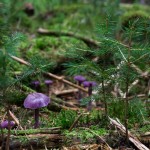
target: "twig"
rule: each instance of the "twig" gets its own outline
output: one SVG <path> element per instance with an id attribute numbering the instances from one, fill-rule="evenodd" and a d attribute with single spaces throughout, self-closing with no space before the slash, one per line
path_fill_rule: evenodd
<path id="1" fill-rule="evenodd" d="M 78 86 L 78 85 L 71 82 L 63 78 L 48 72 L 44 73 L 51 77 L 56 79 L 67 84 L 71 86 L 79 89 L 85 92 L 87 92 L 87 90 L 80 86 Z M 22 59 L 15 56 L 10 55 L 11 58 L 25 65 L 30 66 L 32 65 L 28 62 Z"/>
<path id="2" fill-rule="evenodd" d="M 74 105 L 69 103 L 70 102 L 63 101 L 62 99 L 54 97 L 53 95 L 51 98 L 51 99 L 56 102 L 59 103 L 66 105 L 65 106 L 77 108 L 78 107 Z"/>
<path id="3" fill-rule="evenodd" d="M 9 113 L 11 117 L 15 122 L 21 129 L 22 130 L 24 130 L 16 116 L 9 110 Z"/>
<path id="4" fill-rule="evenodd" d="M 53 102 L 54 105 L 60 108 L 67 110 L 72 110 L 76 111 L 80 109 L 81 108 L 75 107 L 76 108 L 72 107 L 69 107 L 59 104 L 55 102 Z M 49 107 L 48 108 L 49 110 Z"/>
<path id="5" fill-rule="evenodd" d="M 66 36 L 71 37 L 81 40 L 86 44 L 88 45 L 86 46 L 99 48 L 101 46 L 99 44 L 100 42 L 92 40 L 93 39 L 86 38 L 79 35 L 77 35 L 72 32 L 68 32 L 54 31 L 46 30 L 48 29 L 39 28 L 37 32 L 40 34 L 44 35 L 57 36 L 55 37 Z"/>
<path id="6" fill-rule="evenodd" d="M 46 144 L 44 144 L 45 150 L 48 150 Z"/>
<path id="7" fill-rule="evenodd" d="M 11 132 L 11 134 L 14 135 L 18 136 L 21 135 L 21 136 L 26 135 L 30 135 L 35 134 L 33 135 L 40 134 L 60 134 L 61 132 L 61 127 L 56 127 L 54 128 L 46 128 L 36 129 L 32 129 L 32 133 L 30 130 L 16 130 L 15 133 L 13 129 Z"/>
<path id="8" fill-rule="evenodd" d="M 15 115 L 9 110 L 9 114 L 10 116 L 21 129 L 22 130 L 24 130 L 20 123 L 19 122 L 19 121 Z M 28 141 L 30 139 L 28 137 L 25 133 L 25 135 Z M 31 150 L 33 150 L 33 148 L 31 144 L 30 146 Z"/>
<path id="9" fill-rule="evenodd" d="M 71 132 L 74 127 L 77 123 L 83 114 L 85 114 L 85 113 L 82 113 L 75 119 L 75 120 L 71 126 L 70 125 L 69 132 Z M 86 114 L 88 114 L 90 113 L 86 113 Z"/>
<path id="10" fill-rule="evenodd" d="M 57 91 L 53 93 L 57 96 L 68 94 L 74 93 L 78 92 L 78 89 L 68 89 L 70 90 Z"/>
<path id="11" fill-rule="evenodd" d="M 12 55 L 10 55 L 10 57 L 19 62 L 22 64 L 29 66 L 30 66 L 32 65 L 28 62 L 22 59 Z"/>
<path id="12" fill-rule="evenodd" d="M 1 122 L 3 122 L 5 118 L 7 113 L 5 111 L 5 115 L 4 113 L 2 120 L 1 118 Z"/>
<path id="13" fill-rule="evenodd" d="M 132 88 L 140 81 L 138 79 L 136 80 L 130 85 L 128 89 L 128 94 Z M 127 96 L 126 92 L 123 94 L 123 98 L 126 98 L 126 94 Z"/>
<path id="14" fill-rule="evenodd" d="M 137 138 L 134 136 L 128 131 L 129 140 L 140 150 L 149 150 L 149 148 L 148 148 L 139 141 L 138 138 Z M 117 118 L 117 120 L 111 119 L 113 118 L 108 117 L 111 123 L 111 124 L 115 125 L 125 136 L 126 129 L 120 122 Z"/>

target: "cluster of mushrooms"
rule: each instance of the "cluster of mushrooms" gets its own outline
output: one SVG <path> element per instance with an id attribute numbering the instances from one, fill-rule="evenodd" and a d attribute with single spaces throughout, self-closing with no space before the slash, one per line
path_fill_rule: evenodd
<path id="1" fill-rule="evenodd" d="M 92 88 L 97 85 L 97 83 L 93 81 L 86 81 L 86 78 L 80 75 L 78 75 L 74 77 L 74 81 L 75 79 L 77 81 L 79 86 L 82 86 L 82 84 L 84 88 L 88 88 L 88 96 L 91 96 L 92 94 Z M 92 107 L 91 102 L 92 104 L 91 100 L 90 100 L 87 106 L 87 110 L 90 111 L 91 111 Z M 79 104 L 82 98 L 81 92 L 79 89 L 78 94 L 78 98 Z"/>
<path id="2" fill-rule="evenodd" d="M 40 124 L 39 119 L 39 109 L 43 107 L 46 107 L 50 102 L 50 97 L 49 99 L 50 92 L 49 94 L 51 84 L 54 82 L 50 80 L 45 80 L 45 84 L 47 88 L 47 95 L 41 93 L 35 92 L 28 95 L 24 101 L 24 106 L 25 108 L 34 110 L 34 117 L 35 121 L 34 128 L 38 128 Z M 75 80 L 77 81 L 79 86 L 82 86 L 82 84 L 84 88 L 88 88 L 88 95 L 91 96 L 92 94 L 92 87 L 96 86 L 97 85 L 96 82 L 92 81 L 86 81 L 86 78 L 80 75 L 78 75 L 74 77 L 74 81 Z M 0 127 L 3 128 L 8 128 L 9 125 L 11 129 L 13 126 L 15 126 L 15 122 L 13 121 L 8 122 L 8 120 L 5 120 L 1 122 Z M 32 84 L 35 90 L 35 91 L 39 91 L 40 82 L 38 81 L 33 81 Z M 78 102 L 79 100 L 79 103 L 82 98 L 81 92 L 79 89 L 78 94 Z M 88 109 L 89 112 L 91 109 L 91 101 L 89 101 L 87 109 Z"/>

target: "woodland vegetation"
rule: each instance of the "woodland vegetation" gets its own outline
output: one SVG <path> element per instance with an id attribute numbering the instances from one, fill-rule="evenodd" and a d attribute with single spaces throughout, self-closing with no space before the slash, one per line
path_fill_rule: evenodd
<path id="1" fill-rule="evenodd" d="M 2 150 L 21 150 L 25 149 L 29 150 L 40 149 L 46 150 L 51 149 L 74 150 L 135 150 L 150 150 L 150 4 L 149 0 L 41 0 L 1 0 L 0 3 L 0 127 L 1 131 L 0 136 L 0 146 Z"/>

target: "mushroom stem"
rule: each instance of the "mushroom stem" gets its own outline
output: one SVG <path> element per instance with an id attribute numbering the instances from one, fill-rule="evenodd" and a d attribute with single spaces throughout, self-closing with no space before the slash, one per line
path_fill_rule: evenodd
<path id="1" fill-rule="evenodd" d="M 47 96 L 50 96 L 50 85 L 47 85 Z"/>
<path id="2" fill-rule="evenodd" d="M 90 84 L 90 86 L 88 88 L 88 95 L 91 96 L 92 94 L 92 84 Z M 91 111 L 92 107 L 92 104 L 91 99 L 88 104 L 87 109 L 89 111 Z"/>
<path id="3" fill-rule="evenodd" d="M 35 109 L 35 123 L 34 128 L 38 128 L 39 124 L 39 109 Z"/>
<path id="4" fill-rule="evenodd" d="M 91 96 L 92 94 L 92 85 L 91 83 L 88 89 L 88 95 Z"/>
<path id="5" fill-rule="evenodd" d="M 77 98 L 80 104 L 80 101 L 82 97 L 81 91 L 82 90 L 78 89 L 78 97 Z M 81 82 L 78 82 L 78 85 L 81 86 Z"/>

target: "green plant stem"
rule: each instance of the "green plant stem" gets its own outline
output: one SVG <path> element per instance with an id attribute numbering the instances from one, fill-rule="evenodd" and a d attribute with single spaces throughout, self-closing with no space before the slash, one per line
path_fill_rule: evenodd
<path id="1" fill-rule="evenodd" d="M 132 32 L 131 32 L 129 37 L 129 41 L 128 54 L 127 63 L 126 61 L 127 65 L 127 69 L 126 80 L 126 86 L 125 95 L 126 93 L 125 98 L 125 121 L 126 135 L 126 143 L 129 144 L 129 140 L 128 129 L 128 114 L 129 104 L 128 100 L 129 86 L 129 79 L 130 73 L 129 75 L 130 69 L 129 71 L 130 67 L 130 60 L 131 50 L 131 46 Z M 132 26 L 131 29 L 132 31 Z"/>
<path id="2" fill-rule="evenodd" d="M 82 90 L 78 89 L 78 98 L 77 98 L 80 105 L 80 101 L 82 97 L 81 91 Z M 81 82 L 78 82 L 78 85 L 81 86 Z"/>
<path id="3" fill-rule="evenodd" d="M 146 103 L 146 108 L 149 113 L 150 111 L 149 103 L 150 95 L 150 79 L 149 77 L 148 86 L 148 91 Z"/>
<path id="4" fill-rule="evenodd" d="M 105 91 L 104 82 L 103 76 L 102 78 L 102 87 L 103 99 L 105 107 L 105 116 L 107 117 L 108 116 L 107 103 Z"/>
<path id="5" fill-rule="evenodd" d="M 126 128 L 126 142 L 127 142 L 127 145 L 129 143 L 129 138 L 128 138 L 128 88 L 129 88 L 129 79 L 127 74 L 127 78 L 126 78 L 126 97 L 125 97 L 125 128 Z M 128 74 L 128 73 L 127 73 Z"/>
<path id="6" fill-rule="evenodd" d="M 50 96 L 50 85 L 47 85 L 47 96 Z"/>

